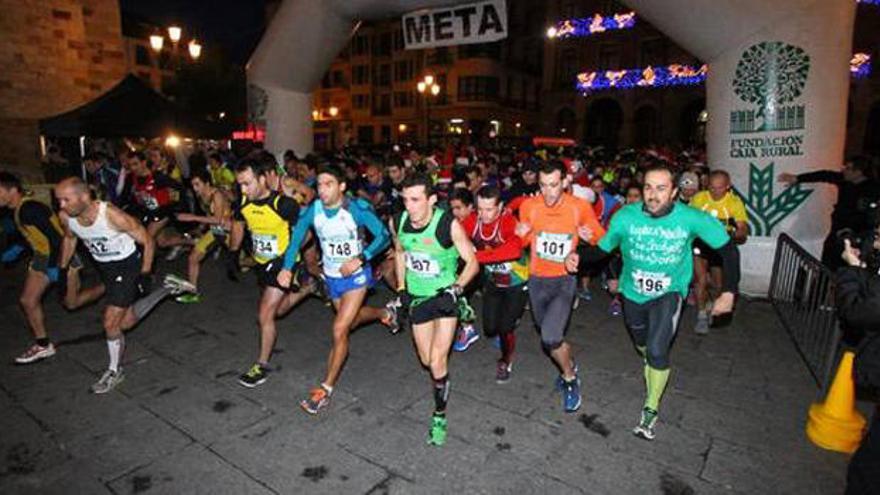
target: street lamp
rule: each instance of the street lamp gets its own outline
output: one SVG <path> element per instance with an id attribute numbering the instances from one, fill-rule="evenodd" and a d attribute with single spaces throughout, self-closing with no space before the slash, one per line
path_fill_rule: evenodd
<path id="1" fill-rule="evenodd" d="M 164 37 L 159 34 L 154 34 L 149 37 L 150 44 L 153 50 L 157 53 L 161 51 L 164 45 Z"/>
<path id="2" fill-rule="evenodd" d="M 339 111 L 338 107 L 334 106 L 330 106 L 332 107 L 329 107 L 329 113 L 332 118 L 335 118 L 338 114 Z"/>
<path id="3" fill-rule="evenodd" d="M 429 74 L 424 76 L 423 80 L 417 83 L 417 91 L 421 94 L 425 96 L 425 128 L 426 144 L 429 144 L 430 140 L 430 102 L 428 96 L 438 96 L 441 89 L 440 85 L 434 82 L 435 80 L 433 75 Z"/>
<path id="4" fill-rule="evenodd" d="M 202 49 L 202 45 L 198 43 L 195 39 L 194 39 L 189 42 L 188 47 L 189 53 L 192 59 L 196 60 L 200 57 Z"/>
<path id="5" fill-rule="evenodd" d="M 168 27 L 168 36 L 171 41 L 176 44 L 180 41 L 182 33 L 182 29 L 178 26 L 173 25 Z"/>

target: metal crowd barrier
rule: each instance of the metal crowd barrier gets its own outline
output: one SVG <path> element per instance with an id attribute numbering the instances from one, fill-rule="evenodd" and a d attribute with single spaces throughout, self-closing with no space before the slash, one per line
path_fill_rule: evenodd
<path id="1" fill-rule="evenodd" d="M 785 233 L 778 237 L 768 297 L 822 393 L 826 392 L 836 360 L 840 351 L 842 333 L 839 326 L 834 299 L 834 285 L 832 272 Z"/>

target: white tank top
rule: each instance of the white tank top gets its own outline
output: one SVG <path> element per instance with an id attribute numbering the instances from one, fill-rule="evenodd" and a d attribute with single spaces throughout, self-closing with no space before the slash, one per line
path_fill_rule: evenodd
<path id="1" fill-rule="evenodd" d="M 82 226 L 76 218 L 68 218 L 68 227 L 77 237 L 83 240 L 94 259 L 99 262 L 109 262 L 123 260 L 136 251 L 136 241 L 128 234 L 116 229 L 109 224 L 107 217 L 107 202 L 99 202 L 98 214 L 93 224 L 89 226 Z"/>

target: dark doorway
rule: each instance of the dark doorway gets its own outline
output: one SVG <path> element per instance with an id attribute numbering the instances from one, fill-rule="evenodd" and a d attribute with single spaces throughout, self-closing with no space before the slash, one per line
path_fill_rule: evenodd
<path id="1" fill-rule="evenodd" d="M 586 118 L 585 143 L 592 145 L 601 145 L 610 149 L 616 149 L 619 142 L 619 134 L 623 121 L 623 110 L 619 103 L 615 100 L 608 98 L 604 98 L 594 101 L 588 108 Z"/>

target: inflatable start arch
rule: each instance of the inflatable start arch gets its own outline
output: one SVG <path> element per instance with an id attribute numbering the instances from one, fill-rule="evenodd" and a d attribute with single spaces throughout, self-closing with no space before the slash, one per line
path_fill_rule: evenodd
<path id="1" fill-rule="evenodd" d="M 774 179 L 781 172 L 797 173 L 840 166 L 843 158 L 852 36 L 856 4 L 855 0 L 740 0 L 735 2 L 712 0 L 622 0 L 643 17 L 709 65 L 707 84 L 708 129 L 707 136 L 709 166 L 728 170 L 749 211 L 752 235 L 743 248 L 743 292 L 756 295 L 767 294 L 777 234 L 785 231 L 817 256 L 828 229 L 835 192 L 830 186 L 785 188 Z M 266 147 L 277 155 L 289 147 L 301 154 L 312 150 L 311 92 L 362 20 L 381 19 L 419 9 L 468 3 L 454 0 L 284 0 L 247 67 L 251 119 L 266 128 Z"/>

